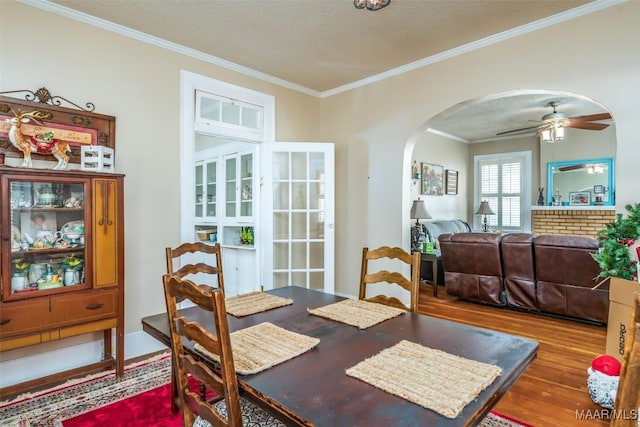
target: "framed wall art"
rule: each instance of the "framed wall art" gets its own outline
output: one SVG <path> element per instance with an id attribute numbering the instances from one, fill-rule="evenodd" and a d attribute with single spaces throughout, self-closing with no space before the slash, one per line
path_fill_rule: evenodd
<path id="1" fill-rule="evenodd" d="M 591 201 L 590 198 L 590 192 L 586 191 L 584 192 L 570 192 L 569 195 L 569 204 L 571 205 L 578 206 L 582 206 L 589 205 Z"/>
<path id="2" fill-rule="evenodd" d="M 429 163 L 422 163 L 421 166 L 422 172 L 421 176 L 422 188 L 422 195 L 443 195 L 444 183 L 443 179 L 444 177 L 444 170 L 443 166 Z"/>
<path id="3" fill-rule="evenodd" d="M 445 193 L 448 195 L 454 195 L 458 194 L 458 171 L 454 170 L 446 170 L 445 179 Z"/>
<path id="4" fill-rule="evenodd" d="M 12 127 L 11 120 L 19 120 L 21 124 L 20 131 L 28 140 L 32 146 L 31 153 L 33 158 L 39 160 L 55 160 L 51 154 L 54 144 L 65 143 L 69 149 L 70 163 L 80 163 L 81 157 L 81 147 L 86 146 L 102 146 L 113 149 L 115 145 L 115 117 L 96 113 L 92 110 L 96 107 L 91 103 L 87 103 L 84 108 L 62 97 L 53 95 L 45 88 L 41 88 L 34 92 L 29 90 L 19 90 L 0 92 L 0 150 L 8 157 L 23 157 L 22 151 L 15 147 L 10 140 L 9 133 Z M 5 95 L 13 95 L 25 92 L 24 99 L 13 98 Z M 71 107 L 61 106 L 63 102 Z"/>

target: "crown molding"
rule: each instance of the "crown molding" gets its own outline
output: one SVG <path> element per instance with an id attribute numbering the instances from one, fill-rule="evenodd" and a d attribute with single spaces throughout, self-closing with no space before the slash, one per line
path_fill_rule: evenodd
<path id="1" fill-rule="evenodd" d="M 355 82 L 322 92 L 319 97 L 323 98 L 331 96 L 364 86 L 421 68 L 476 50 L 541 29 L 564 22 L 623 3 L 630 0 L 597 0 L 591 3 L 539 20 L 499 33 L 478 40 L 443 52 L 369 77 Z"/>
<path id="2" fill-rule="evenodd" d="M 18 2 L 122 35 L 143 42 L 219 66 L 223 68 L 308 95 L 320 98 L 325 98 L 377 82 L 424 67 L 479 49 L 525 34 L 624 3 L 630 0 L 597 0 L 579 7 L 490 36 L 408 64 L 332 89 L 321 92 L 305 87 L 205 53 L 141 32 L 44 0 L 17 0 Z"/>
<path id="3" fill-rule="evenodd" d="M 21 3 L 74 20 L 146 43 L 206 62 L 252 77 L 309 95 L 320 98 L 321 93 L 317 91 L 255 70 L 191 48 L 175 43 L 117 24 L 44 0 L 16 0 Z"/>

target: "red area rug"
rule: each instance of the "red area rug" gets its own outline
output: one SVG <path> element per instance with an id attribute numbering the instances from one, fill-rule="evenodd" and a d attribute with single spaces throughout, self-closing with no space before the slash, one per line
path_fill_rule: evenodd
<path id="1" fill-rule="evenodd" d="M 170 355 L 167 353 L 136 364 L 127 366 L 123 380 L 116 382 L 113 372 L 103 373 L 77 380 L 73 380 L 48 390 L 21 396 L 9 402 L 0 402 L 0 426 L 37 427 L 130 427 L 137 426 L 170 427 L 182 427 L 181 414 L 172 414 L 170 406 Z M 501 414 L 492 411 L 481 423 L 480 427 L 533 427 Z"/>

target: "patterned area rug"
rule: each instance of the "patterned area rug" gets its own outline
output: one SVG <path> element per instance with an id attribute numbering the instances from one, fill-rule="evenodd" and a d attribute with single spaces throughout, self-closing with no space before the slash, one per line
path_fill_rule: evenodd
<path id="1" fill-rule="evenodd" d="M 182 415 L 170 413 L 170 355 L 167 353 L 127 367 L 122 381 L 116 382 L 112 371 L 71 381 L 59 386 L 40 392 L 24 395 L 10 401 L 0 402 L 0 426 L 33 427 L 133 427 L 143 426 L 182 427 Z M 532 427 L 492 411 L 481 423 L 480 427 Z"/>

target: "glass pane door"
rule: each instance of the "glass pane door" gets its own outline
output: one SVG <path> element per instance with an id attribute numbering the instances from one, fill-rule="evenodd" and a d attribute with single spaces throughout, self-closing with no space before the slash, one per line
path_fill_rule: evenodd
<path id="1" fill-rule="evenodd" d="M 4 275 L 7 285 L 3 290 L 5 299 L 27 297 L 54 290 L 62 292 L 89 286 L 91 281 L 86 269 L 87 254 L 85 244 L 85 221 L 87 214 L 85 207 L 88 191 L 87 180 L 82 179 L 50 180 L 9 180 L 8 197 L 1 202 L 6 211 L 1 214 L 11 224 L 10 255 L 5 258 L 3 249 L 3 270 L 12 274 Z"/>
<path id="2" fill-rule="evenodd" d="M 333 144 L 276 143 L 270 157 L 272 166 L 271 172 L 270 207 L 274 216 L 270 225 L 265 220 L 266 235 L 273 241 L 273 250 L 271 259 L 265 259 L 265 283 L 265 287 L 281 287 L 293 285 L 330 292 L 334 289 L 334 267 L 333 194 L 334 184 L 333 175 Z"/>

